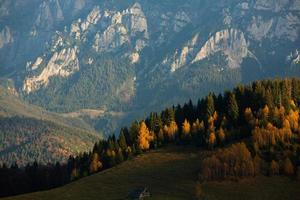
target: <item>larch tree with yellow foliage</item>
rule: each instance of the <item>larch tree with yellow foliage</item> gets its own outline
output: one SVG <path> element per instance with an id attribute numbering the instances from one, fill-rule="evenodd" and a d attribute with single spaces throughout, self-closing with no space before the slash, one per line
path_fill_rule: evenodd
<path id="1" fill-rule="evenodd" d="M 217 133 L 218 133 L 218 137 L 220 144 L 224 144 L 225 140 L 226 137 L 225 132 L 223 128 L 220 128 Z"/>
<path id="2" fill-rule="evenodd" d="M 279 167 L 278 163 L 274 160 L 272 160 L 270 166 L 270 175 L 278 175 L 279 173 Z"/>
<path id="3" fill-rule="evenodd" d="M 171 121 L 169 126 L 165 125 L 164 128 L 164 132 L 166 135 L 169 141 L 170 140 L 174 140 L 175 138 L 175 136 L 178 132 L 178 127 L 175 121 Z"/>
<path id="4" fill-rule="evenodd" d="M 150 147 L 150 142 L 154 139 L 153 135 L 149 130 L 144 121 L 142 121 L 140 127 L 138 134 L 138 144 L 140 149 L 143 150 L 148 150 Z"/>
<path id="5" fill-rule="evenodd" d="M 283 164 L 283 170 L 284 174 L 289 176 L 294 174 L 294 167 L 290 159 L 288 158 L 286 158 Z"/>
<path id="6" fill-rule="evenodd" d="M 198 118 L 193 124 L 191 130 L 192 134 L 195 135 L 202 131 L 204 131 L 205 128 L 204 123 L 203 121 L 200 122 Z"/>
<path id="7" fill-rule="evenodd" d="M 187 119 L 185 119 L 182 125 L 182 129 L 183 137 L 185 137 L 189 136 L 191 130 L 191 126 Z"/>
<path id="8" fill-rule="evenodd" d="M 214 132 L 211 132 L 208 139 L 208 143 L 210 148 L 213 149 L 215 145 L 216 141 L 216 136 Z"/>
<path id="9" fill-rule="evenodd" d="M 92 159 L 90 165 L 89 169 L 90 173 L 94 173 L 98 171 L 102 168 L 102 163 L 100 161 L 98 153 L 93 153 Z"/>

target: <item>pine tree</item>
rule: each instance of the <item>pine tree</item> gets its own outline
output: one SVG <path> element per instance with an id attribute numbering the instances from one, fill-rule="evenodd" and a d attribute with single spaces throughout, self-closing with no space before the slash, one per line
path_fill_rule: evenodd
<path id="1" fill-rule="evenodd" d="M 116 161 L 118 164 L 123 162 L 124 160 L 123 152 L 121 148 L 120 147 L 117 151 L 116 156 Z"/>
<path id="2" fill-rule="evenodd" d="M 137 138 L 139 130 L 139 123 L 136 121 L 134 121 L 131 125 L 129 129 L 129 135 L 130 139 L 129 143 L 126 143 L 130 146 L 132 146 L 135 142 Z"/>
<path id="3" fill-rule="evenodd" d="M 214 99 L 212 94 L 209 94 L 206 99 L 206 113 L 205 115 L 206 119 L 210 119 L 208 118 L 211 117 L 215 111 Z"/>
<path id="4" fill-rule="evenodd" d="M 124 151 L 127 149 L 127 145 L 125 136 L 122 130 L 121 133 L 120 132 L 118 143 L 120 148 Z"/>
<path id="5" fill-rule="evenodd" d="M 239 115 L 239 109 L 238 104 L 237 102 L 234 94 L 230 92 L 229 94 L 228 92 L 228 97 L 226 98 L 228 98 L 227 102 L 228 108 L 228 115 L 230 120 L 232 120 L 232 123 L 236 123 L 238 119 Z"/>

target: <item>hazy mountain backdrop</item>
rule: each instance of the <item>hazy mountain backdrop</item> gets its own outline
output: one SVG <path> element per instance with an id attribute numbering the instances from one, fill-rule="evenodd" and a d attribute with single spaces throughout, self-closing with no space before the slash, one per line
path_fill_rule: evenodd
<path id="1" fill-rule="evenodd" d="M 13 80 L 15 89 L 22 99 L 50 110 L 72 117 L 81 117 L 97 129 L 108 134 L 113 132 L 118 127 L 139 117 L 149 111 L 158 110 L 167 105 L 174 104 L 201 97 L 211 91 L 219 92 L 230 88 L 239 83 L 266 77 L 298 75 L 300 71 L 299 67 L 300 57 L 300 0 L 215 0 L 166 0 L 162 1 L 150 0 L 33 0 L 0 0 L 0 77 Z"/>

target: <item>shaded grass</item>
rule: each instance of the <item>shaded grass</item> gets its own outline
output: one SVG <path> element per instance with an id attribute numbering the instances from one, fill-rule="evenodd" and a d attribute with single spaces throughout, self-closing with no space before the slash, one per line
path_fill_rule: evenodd
<path id="1" fill-rule="evenodd" d="M 213 182 L 207 183 L 202 185 L 205 195 L 204 199 L 223 200 L 241 200 L 239 199 L 255 200 L 300 200 L 300 182 L 295 180 L 291 180 L 290 178 L 277 176 L 278 177 L 264 177 L 263 176 L 259 177 L 245 180 L 241 180 L 238 182 L 231 182 L 227 181 L 223 182 Z"/>
<path id="2" fill-rule="evenodd" d="M 201 161 L 209 153 L 204 151 L 200 153 L 199 149 L 191 147 L 176 147 L 172 146 L 164 149 L 150 152 L 125 162 L 118 166 L 97 174 L 90 176 L 56 189 L 8 198 L 5 200 L 36 200 L 41 199 L 50 200 L 54 199 L 75 200 L 114 200 L 125 199 L 129 192 L 140 186 L 147 186 L 153 196 L 149 199 L 166 200 L 194 199 L 195 188 Z M 206 194 L 205 199 L 286 199 L 293 200 L 299 199 L 300 195 L 300 186 L 298 181 L 293 181 L 285 177 L 275 177 L 271 178 L 265 177 L 259 177 L 238 182 L 214 182 L 203 184 L 204 193 Z"/>

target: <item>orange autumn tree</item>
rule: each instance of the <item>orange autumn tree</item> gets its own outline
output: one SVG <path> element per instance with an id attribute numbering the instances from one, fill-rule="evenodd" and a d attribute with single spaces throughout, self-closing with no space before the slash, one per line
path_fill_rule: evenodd
<path id="1" fill-rule="evenodd" d="M 202 121 L 200 122 L 198 118 L 192 125 L 191 131 L 193 135 L 194 134 L 195 135 L 201 131 L 203 131 L 205 129 L 204 122 Z"/>
<path id="2" fill-rule="evenodd" d="M 272 160 L 270 166 L 270 175 L 278 175 L 279 173 L 279 167 L 278 163 L 274 160 Z"/>
<path id="3" fill-rule="evenodd" d="M 175 135 L 176 135 L 178 131 L 178 127 L 175 121 L 171 121 L 169 126 L 165 125 L 164 128 L 164 130 L 163 130 L 165 134 L 169 140 L 173 140 L 175 139 Z"/>
<path id="4" fill-rule="evenodd" d="M 215 146 L 216 140 L 216 136 L 214 132 L 211 132 L 209 136 L 208 142 L 209 146 L 211 149 Z"/>
<path id="5" fill-rule="evenodd" d="M 225 132 L 222 127 L 218 130 L 217 134 L 218 132 L 218 138 L 220 143 L 223 144 L 224 144 L 226 135 L 225 136 Z"/>
<path id="6" fill-rule="evenodd" d="M 93 153 L 92 159 L 90 165 L 89 169 L 90 173 L 94 173 L 98 171 L 98 170 L 102 168 L 102 163 L 100 161 L 98 153 Z"/>
<path id="7" fill-rule="evenodd" d="M 284 174 L 290 176 L 288 175 L 293 175 L 294 173 L 294 167 L 290 159 L 288 158 L 287 157 L 284 161 L 283 166 L 283 172 Z"/>
<path id="8" fill-rule="evenodd" d="M 150 142 L 154 139 L 153 135 L 149 130 L 144 121 L 142 121 L 140 127 L 138 134 L 138 144 L 140 149 L 143 150 L 148 150 L 150 146 Z"/>
<path id="9" fill-rule="evenodd" d="M 191 126 L 187 119 L 185 119 L 182 125 L 182 139 L 185 139 L 189 137 L 190 135 L 191 130 Z"/>

